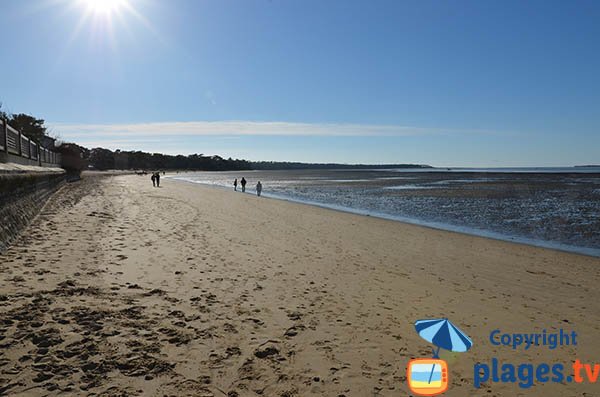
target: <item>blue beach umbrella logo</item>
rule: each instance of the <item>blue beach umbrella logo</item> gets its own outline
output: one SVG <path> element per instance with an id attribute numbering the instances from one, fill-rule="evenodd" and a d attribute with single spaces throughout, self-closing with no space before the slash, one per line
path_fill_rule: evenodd
<path id="1" fill-rule="evenodd" d="M 418 334 L 424 339 L 437 347 L 437 351 L 434 351 L 434 358 L 438 358 L 440 348 L 454 352 L 465 352 L 469 350 L 473 344 L 471 339 L 457 327 L 448 320 L 449 319 L 438 319 L 418 320 L 415 324 L 415 328 Z"/>
<path id="2" fill-rule="evenodd" d="M 417 358 L 410 361 L 407 368 L 407 378 L 409 387 L 413 393 L 423 396 L 433 396 L 442 394 L 448 389 L 449 381 L 449 371 L 446 361 L 439 359 L 439 353 L 441 348 L 453 352 L 467 352 L 472 346 L 472 340 L 463 332 L 446 318 L 441 319 L 428 319 L 416 321 L 415 326 L 416 331 L 421 337 L 434 345 L 437 349 L 433 349 L 433 358 L 429 359 Z"/>

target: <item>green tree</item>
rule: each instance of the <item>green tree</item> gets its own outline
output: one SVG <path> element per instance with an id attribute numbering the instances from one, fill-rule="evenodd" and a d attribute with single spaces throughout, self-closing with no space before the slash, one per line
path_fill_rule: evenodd
<path id="1" fill-rule="evenodd" d="M 30 115 L 21 113 L 11 115 L 8 120 L 8 124 L 15 129 L 33 140 L 38 143 L 39 143 L 46 134 L 46 128 L 44 125 L 44 119 L 38 119 Z"/>

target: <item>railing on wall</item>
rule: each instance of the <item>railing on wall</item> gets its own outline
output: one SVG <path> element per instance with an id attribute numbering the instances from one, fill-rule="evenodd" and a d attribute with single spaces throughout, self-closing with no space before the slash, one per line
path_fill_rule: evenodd
<path id="1" fill-rule="evenodd" d="M 40 146 L 36 143 L 10 126 L 5 120 L 0 119 L 0 151 L 28 159 L 41 165 L 54 165 L 59 166 L 61 162 L 61 155 Z"/>

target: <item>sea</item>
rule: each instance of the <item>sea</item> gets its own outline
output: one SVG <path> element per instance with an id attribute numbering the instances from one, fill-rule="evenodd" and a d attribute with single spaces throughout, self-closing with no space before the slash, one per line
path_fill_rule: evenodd
<path id="1" fill-rule="evenodd" d="M 566 167 L 562 168 L 463 168 L 353 169 L 207 172 L 178 173 L 169 177 L 178 180 L 233 190 L 233 181 L 244 177 L 248 182 L 246 193 L 254 194 L 257 181 L 263 184 L 263 196 L 308 204 L 365 215 L 378 217 L 436 228 L 600 257 L 600 167 Z"/>

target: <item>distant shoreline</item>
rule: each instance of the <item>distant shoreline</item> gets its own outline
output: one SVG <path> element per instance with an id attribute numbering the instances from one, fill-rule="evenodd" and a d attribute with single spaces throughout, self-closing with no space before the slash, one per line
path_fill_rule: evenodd
<path id="1" fill-rule="evenodd" d="M 91 168 L 83 170 L 84 173 L 133 173 L 141 171 L 163 171 L 171 173 L 202 172 L 240 172 L 263 171 L 308 171 L 312 170 L 341 171 L 347 170 L 366 171 L 395 171 L 441 173 L 495 173 L 500 174 L 523 173 L 565 174 L 574 173 L 579 173 L 600 174 L 600 166 L 591 165 L 563 167 L 435 167 L 428 165 L 403 164 L 393 165 L 389 165 L 381 164 L 377 165 L 359 164 L 338 164 L 314 163 L 312 167 L 268 168 L 232 169 L 204 169 L 182 168 L 163 168 L 159 167 L 151 168 L 141 168 L 119 169 L 112 168 L 106 169 L 99 169 Z M 305 166 L 311 164 L 305 163 L 293 163 Z"/>
<path id="2" fill-rule="evenodd" d="M 354 164 L 332 163 L 315 163 L 293 162 L 258 161 L 256 162 L 249 162 L 253 170 L 290 170 L 301 169 L 305 170 L 316 169 L 385 169 L 433 169 L 433 166 L 422 164 Z"/>

